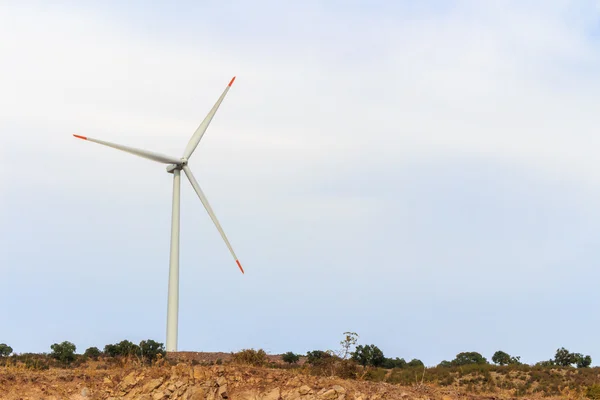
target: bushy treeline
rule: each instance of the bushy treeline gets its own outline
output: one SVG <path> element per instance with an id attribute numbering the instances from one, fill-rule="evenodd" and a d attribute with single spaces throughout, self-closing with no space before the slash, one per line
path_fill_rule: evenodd
<path id="1" fill-rule="evenodd" d="M 498 351 L 493 354 L 490 362 L 478 352 L 460 352 L 450 361 L 443 361 L 435 367 L 426 368 L 418 358 L 408 361 L 402 358 L 387 358 L 376 345 L 357 345 L 357 336 L 348 335 L 341 343 L 343 348 L 337 351 L 327 350 L 313 350 L 301 355 L 290 351 L 281 355 L 284 366 L 269 360 L 267 353 L 263 350 L 248 349 L 232 354 L 230 362 L 248 365 L 292 368 L 300 369 L 309 374 L 323 376 L 335 376 L 346 379 L 357 379 L 403 385 L 418 385 L 431 384 L 456 387 L 471 393 L 493 393 L 501 391 L 508 391 L 518 397 L 540 394 L 544 396 L 560 396 L 568 392 L 575 396 L 600 400 L 600 387 L 597 383 L 598 369 L 590 367 L 592 357 L 570 352 L 562 347 L 558 349 L 553 359 L 530 365 L 522 363 L 519 356 L 513 356 L 503 351 Z"/>
<path id="2" fill-rule="evenodd" d="M 591 356 L 578 353 L 572 353 L 563 347 L 557 349 L 554 358 L 546 361 L 535 363 L 536 366 L 553 366 L 568 367 L 575 366 L 578 368 L 590 368 L 592 361 Z M 457 354 L 454 360 L 450 361 L 445 360 L 438 364 L 439 367 L 447 367 L 469 365 L 476 365 L 489 364 L 486 358 L 477 352 L 462 352 Z M 520 356 L 514 357 L 503 351 L 496 351 L 492 357 L 492 362 L 497 365 L 501 366 L 512 365 L 520 365 L 524 364 L 520 360 Z"/>
<path id="3" fill-rule="evenodd" d="M 357 345 L 354 351 L 348 353 L 351 360 L 364 367 L 380 367 L 386 369 L 401 368 L 424 367 L 423 361 L 417 359 L 413 359 L 407 362 L 404 358 L 387 358 L 379 348 L 373 344 L 368 345 Z M 536 363 L 535 366 L 552 366 L 586 368 L 590 368 L 592 361 L 591 356 L 578 353 L 573 353 L 562 347 L 557 350 L 553 359 Z M 470 365 L 481 365 L 490 364 L 484 356 L 477 352 L 461 352 L 456 355 L 454 359 L 450 361 L 444 360 L 437 365 L 437 367 L 454 367 Z M 307 363 L 314 364 L 320 360 L 332 357 L 345 358 L 333 351 L 314 350 L 309 352 L 305 355 L 296 354 L 292 352 L 288 352 L 282 355 L 282 360 L 290 364 L 298 363 L 301 357 L 305 357 Z M 515 365 L 524 365 L 520 360 L 520 356 L 512 356 L 503 351 L 496 351 L 491 358 L 492 363 L 500 366 Z"/>
<path id="4" fill-rule="evenodd" d="M 352 332 L 344 332 L 345 337 L 340 343 L 342 347 L 340 351 L 324 350 L 316 350 L 310 351 L 303 355 L 287 352 L 281 356 L 282 360 L 290 365 L 297 364 L 303 356 L 309 365 L 320 365 L 340 360 L 349 360 L 363 367 L 378 367 L 386 369 L 424 367 L 423 361 L 417 359 L 413 359 L 407 362 L 404 358 L 389 358 L 385 356 L 380 348 L 373 344 L 365 345 L 357 345 L 358 335 Z M 100 358 L 117 358 L 134 357 L 143 362 L 151 362 L 166 355 L 164 344 L 148 339 L 136 344 L 128 340 L 124 340 L 114 344 L 106 344 L 102 350 L 96 347 L 87 348 L 80 356 L 76 352 L 76 345 L 68 341 L 52 344 L 50 353 L 37 354 L 38 357 L 46 355 L 63 365 L 69 365 L 76 361 L 96 360 Z M 536 363 L 535 366 L 553 366 L 587 368 L 591 366 L 592 361 L 591 356 L 580 353 L 573 353 L 562 347 L 557 349 L 554 358 Z M 481 365 L 490 364 L 484 356 L 477 352 L 461 352 L 451 361 L 443 360 L 436 367 L 453 367 L 469 365 Z M 266 364 L 267 354 L 262 350 L 255 350 L 251 349 L 232 354 L 234 361 L 258 365 Z M 491 359 L 493 363 L 500 366 L 511 365 L 521 365 L 520 356 L 514 356 L 499 350 L 494 353 Z M 0 343 L 0 359 L 7 360 L 11 355 L 14 360 L 19 358 L 19 354 L 13 354 L 13 348 L 4 343 Z M 30 353 L 25 353 L 30 358 L 34 356 Z"/>
<path id="5" fill-rule="evenodd" d="M 513 356 L 503 351 L 497 351 L 491 356 L 491 363 L 479 352 L 460 352 L 450 361 L 445 360 L 434 367 L 426 368 L 420 360 L 414 359 L 407 362 L 404 358 L 388 358 L 375 344 L 363 345 L 357 344 L 358 335 L 345 333 L 345 338 L 341 343 L 343 348 L 338 351 L 312 350 L 303 355 L 288 352 L 282 355 L 282 360 L 291 367 L 307 369 L 310 374 L 336 376 L 348 379 L 360 379 L 406 385 L 436 384 L 442 386 L 460 387 L 468 392 L 483 393 L 492 393 L 501 390 L 508 390 L 516 396 L 529 396 L 537 393 L 547 396 L 563 395 L 568 392 L 593 399 L 600 400 L 600 386 L 597 382 L 598 368 L 590 368 L 592 360 L 590 356 L 571 352 L 562 347 L 556 350 L 554 358 L 531 365 L 522 363 L 519 356 Z"/>
<path id="6" fill-rule="evenodd" d="M 15 365 L 21 363 L 29 368 L 38 369 L 47 369 L 51 366 L 58 366 L 62 367 L 77 366 L 89 360 L 96 360 L 100 359 L 117 361 L 126 358 L 132 358 L 142 363 L 151 363 L 160 358 L 166 355 L 164 344 L 149 339 L 143 340 L 138 344 L 125 340 L 115 344 L 107 344 L 102 351 L 96 347 L 87 348 L 81 355 L 77 353 L 76 345 L 71 342 L 66 341 L 59 343 L 55 343 L 50 346 L 50 352 L 38 354 L 32 353 L 14 353 L 12 348 L 6 344 L 0 344 L 0 365 Z"/>

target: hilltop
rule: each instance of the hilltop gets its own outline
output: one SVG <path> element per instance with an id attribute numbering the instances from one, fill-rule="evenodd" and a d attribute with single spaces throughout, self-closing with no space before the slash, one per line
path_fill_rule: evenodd
<path id="1" fill-rule="evenodd" d="M 0 367 L 0 400 L 63 400 L 126 400 L 130 399 L 151 400 L 336 400 L 422 399 L 441 400 L 466 399 L 509 399 L 513 398 L 540 399 L 578 399 L 583 397 L 598 398 L 590 387 L 600 381 L 600 368 L 588 368 L 583 372 L 574 368 L 553 368 L 474 366 L 459 368 L 396 368 L 388 370 L 375 368 L 350 368 L 339 362 L 317 370 L 306 363 L 302 366 L 285 366 L 280 356 L 270 355 L 268 363 L 261 366 L 244 365 L 234 361 L 231 353 L 201 353 L 183 352 L 169 355 L 168 359 L 160 359 L 151 365 L 145 365 L 133 359 L 87 361 L 73 368 L 46 367 L 39 369 L 28 367 L 22 363 Z M 341 378 L 346 373 L 353 379 Z"/>

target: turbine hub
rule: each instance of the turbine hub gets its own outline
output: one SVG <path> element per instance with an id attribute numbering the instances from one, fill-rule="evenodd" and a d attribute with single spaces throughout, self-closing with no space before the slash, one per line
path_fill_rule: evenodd
<path id="1" fill-rule="evenodd" d="M 181 158 L 181 160 L 179 163 L 175 164 L 169 164 L 166 168 L 166 169 L 168 173 L 172 173 L 176 170 L 182 170 L 184 166 L 185 166 L 189 163 L 188 162 L 187 158 Z"/>

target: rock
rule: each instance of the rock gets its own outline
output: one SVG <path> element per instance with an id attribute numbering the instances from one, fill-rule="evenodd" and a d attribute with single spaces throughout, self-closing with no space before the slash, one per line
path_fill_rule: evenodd
<path id="1" fill-rule="evenodd" d="M 188 389 L 186 400 L 204 400 L 205 396 L 205 393 L 203 389 L 198 387 L 192 387 Z"/>
<path id="2" fill-rule="evenodd" d="M 300 384 L 302 384 L 301 383 L 300 379 L 296 376 L 292 377 L 287 383 L 287 385 L 292 386 L 296 386 Z"/>
<path id="3" fill-rule="evenodd" d="M 179 388 L 176 393 L 171 396 L 174 398 L 179 398 L 184 395 L 184 394 L 186 391 L 186 387 L 183 387 Z"/>
<path id="4" fill-rule="evenodd" d="M 257 400 L 261 399 L 261 398 L 255 389 L 250 389 L 252 390 L 248 390 L 236 393 L 235 398 L 237 400 Z"/>
<path id="5" fill-rule="evenodd" d="M 175 385 L 171 383 L 171 385 L 170 383 L 166 389 L 166 391 L 167 391 L 171 392 L 169 394 L 173 393 L 177 389 Z"/>
<path id="6" fill-rule="evenodd" d="M 409 396 L 409 394 L 405 392 L 401 392 L 400 396 L 402 397 L 400 398 L 408 398 Z"/>
<path id="7" fill-rule="evenodd" d="M 184 384 L 184 382 L 182 381 L 178 381 L 175 383 L 175 387 L 178 389 L 181 388 Z"/>
<path id="8" fill-rule="evenodd" d="M 84 387 L 81 391 L 80 393 L 81 397 L 89 397 L 90 395 L 90 390 L 86 387 Z"/>
<path id="9" fill-rule="evenodd" d="M 276 387 L 278 388 L 273 389 L 268 392 L 264 393 L 261 397 L 260 395 L 260 400 L 280 400 L 281 397 L 281 393 L 280 388 Z"/>
<path id="10" fill-rule="evenodd" d="M 125 397 L 125 398 L 130 399 L 137 399 L 140 392 L 140 389 L 135 387 L 129 391 Z"/>
<path id="11" fill-rule="evenodd" d="M 339 394 L 344 394 L 346 393 L 346 389 L 343 387 L 339 385 L 335 385 L 331 388 L 334 390 Z"/>
<path id="12" fill-rule="evenodd" d="M 153 400 L 161 400 L 169 396 L 167 395 L 166 395 L 162 392 L 157 392 L 153 394 L 152 397 Z"/>
<path id="13" fill-rule="evenodd" d="M 211 389 L 208 393 L 206 397 L 206 400 L 220 400 L 217 396 L 217 389 Z"/>
<path id="14" fill-rule="evenodd" d="M 303 397 L 302 396 L 299 392 L 298 389 L 295 389 L 287 391 L 281 393 L 281 396 L 283 400 L 299 400 Z"/>
<path id="15" fill-rule="evenodd" d="M 120 388 L 125 391 L 130 388 L 136 384 L 136 379 L 135 372 L 132 372 L 126 376 L 121 382 L 119 385 Z"/>
<path id="16" fill-rule="evenodd" d="M 298 392 L 302 395 L 307 395 L 313 393 L 313 391 L 310 387 L 306 385 L 302 385 L 298 390 Z"/>
<path id="17" fill-rule="evenodd" d="M 219 387 L 217 394 L 217 399 L 228 399 L 229 397 L 227 390 L 228 387 L 226 383 L 220 386 Z"/>
<path id="18" fill-rule="evenodd" d="M 206 380 L 206 372 L 202 367 L 196 366 L 193 369 L 193 379 L 197 382 Z"/>
<path id="19" fill-rule="evenodd" d="M 338 398 L 338 394 L 335 389 L 330 389 L 320 393 L 320 394 L 318 398 L 324 400 L 333 400 Z"/>
<path id="20" fill-rule="evenodd" d="M 153 379 L 148 382 L 143 386 L 142 391 L 144 393 L 150 393 L 161 385 L 164 379 L 162 378 L 155 378 L 157 379 Z"/>
<path id="21" fill-rule="evenodd" d="M 227 379 L 225 377 L 221 376 L 217 378 L 216 382 L 217 386 L 222 386 L 227 385 Z"/>
<path id="22" fill-rule="evenodd" d="M 113 383 L 111 379 L 108 377 L 104 377 L 103 382 L 106 385 L 111 384 Z"/>

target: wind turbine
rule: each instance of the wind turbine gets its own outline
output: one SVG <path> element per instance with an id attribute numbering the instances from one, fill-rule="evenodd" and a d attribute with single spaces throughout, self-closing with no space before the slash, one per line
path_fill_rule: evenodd
<path id="1" fill-rule="evenodd" d="M 169 273 L 167 318 L 166 351 L 171 352 L 177 351 L 178 327 L 179 277 L 179 246 L 180 224 L 180 180 L 181 170 L 183 170 L 220 234 L 242 273 L 244 271 L 235 253 L 208 201 L 188 165 L 188 161 L 199 143 L 222 102 L 236 78 L 233 77 L 219 98 L 205 118 L 193 134 L 186 147 L 181 158 L 174 157 L 144 150 L 78 135 L 72 135 L 78 138 L 110 147 L 167 165 L 167 172 L 173 174 L 172 216 Z"/>

